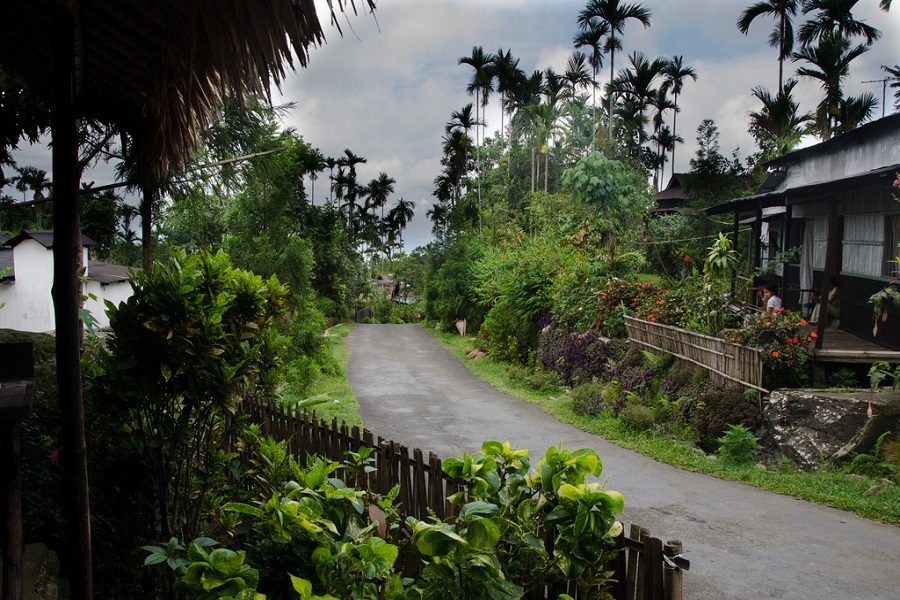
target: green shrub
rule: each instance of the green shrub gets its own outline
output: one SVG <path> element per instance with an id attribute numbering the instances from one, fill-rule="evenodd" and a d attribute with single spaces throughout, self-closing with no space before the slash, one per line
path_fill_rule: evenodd
<path id="1" fill-rule="evenodd" d="M 569 395 L 573 402 L 573 408 L 577 414 L 592 416 L 599 415 L 603 410 L 609 408 L 603 397 L 603 393 L 607 385 L 602 383 L 593 382 L 580 385 L 572 389 Z"/>
<path id="2" fill-rule="evenodd" d="M 656 417 L 653 409 L 638 402 L 634 401 L 627 401 L 624 407 L 620 412 L 618 416 L 621 421 L 630 428 L 636 431 L 646 431 L 652 429 L 656 423 Z"/>
<path id="3" fill-rule="evenodd" d="M 831 388 L 839 388 L 843 389 L 859 387 L 859 382 L 853 369 L 845 367 L 841 367 L 829 375 L 828 380 L 828 386 Z"/>
<path id="4" fill-rule="evenodd" d="M 538 391 L 547 391 L 557 389 L 562 385 L 561 378 L 557 373 L 538 364 L 534 368 L 526 378 L 526 382 L 529 387 Z"/>
<path id="5" fill-rule="evenodd" d="M 85 361 L 85 409 L 92 460 L 98 471 L 98 493 L 106 485 L 107 500 L 117 498 L 116 517 L 129 518 L 129 527 L 148 528 L 129 532 L 150 539 L 168 539 L 177 531 L 193 539 L 212 500 L 208 494 L 223 487 L 228 459 L 222 449 L 225 438 L 238 426 L 241 402 L 249 396 L 272 397 L 282 382 L 289 340 L 276 329 L 288 307 L 288 290 L 273 277 L 266 282 L 254 274 L 232 268 L 224 254 L 188 254 L 177 250 L 169 261 L 156 263 L 152 271 L 138 272 L 133 279 L 134 295 L 110 312 L 110 335 L 92 351 L 94 359 Z M 313 345 L 312 334 L 300 343 Z M 118 538 L 127 539 L 128 531 L 119 531 Z"/>
<path id="6" fill-rule="evenodd" d="M 699 436 L 698 444 L 705 452 L 714 453 L 718 447 L 717 438 L 727 431 L 731 425 L 741 425 L 752 428 L 759 424 L 760 417 L 758 404 L 746 398 L 744 394 L 734 389 L 717 387 L 709 390 L 701 395 L 699 399 L 696 420 L 694 424 Z"/>
<path id="7" fill-rule="evenodd" d="M 759 449 L 758 440 L 747 428 L 740 425 L 732 425 L 722 436 L 717 439 L 719 445 L 717 451 L 720 457 L 727 463 L 738 465 L 746 464 L 751 462 L 755 451 Z"/>

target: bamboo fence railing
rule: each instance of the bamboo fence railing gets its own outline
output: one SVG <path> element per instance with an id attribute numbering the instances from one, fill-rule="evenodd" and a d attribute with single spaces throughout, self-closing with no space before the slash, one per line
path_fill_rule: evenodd
<path id="1" fill-rule="evenodd" d="M 725 341 L 721 339 L 671 326 L 632 317 L 625 315 L 625 320 L 629 341 L 637 345 L 657 351 L 667 353 L 707 369 L 711 374 L 711 378 L 714 383 L 723 383 L 727 381 L 768 393 L 763 386 L 763 362 L 761 352 L 757 349 Z"/>

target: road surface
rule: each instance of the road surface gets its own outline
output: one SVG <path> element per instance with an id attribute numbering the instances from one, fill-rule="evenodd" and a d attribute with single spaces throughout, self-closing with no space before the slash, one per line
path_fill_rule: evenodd
<path id="1" fill-rule="evenodd" d="M 528 449 L 534 463 L 550 445 L 594 449 L 603 460 L 604 475 L 612 475 L 608 487 L 625 495 L 625 510 L 621 520 L 649 528 L 656 538 L 681 540 L 692 567 L 684 576 L 684 597 L 689 600 L 773 599 L 805 600 L 848 598 L 863 600 L 900 600 L 900 528 L 863 519 L 853 514 L 766 492 L 753 487 L 673 468 L 555 420 L 532 404 L 507 396 L 477 378 L 436 340 L 417 325 L 356 325 L 345 341 L 349 352 L 348 376 L 365 425 L 373 434 L 447 458 L 462 451 L 477 452 L 484 440 L 510 441 Z"/>

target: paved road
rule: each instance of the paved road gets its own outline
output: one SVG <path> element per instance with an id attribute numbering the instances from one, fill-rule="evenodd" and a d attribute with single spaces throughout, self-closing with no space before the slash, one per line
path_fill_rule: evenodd
<path id="1" fill-rule="evenodd" d="M 348 376 L 366 427 L 379 436 L 446 457 L 478 450 L 486 438 L 518 443 L 536 459 L 551 445 L 594 449 L 603 458 L 604 474 L 612 476 L 608 487 L 624 494 L 626 505 L 623 521 L 648 527 L 656 538 L 681 540 L 692 566 L 685 576 L 685 599 L 693 600 L 771 599 L 818 600 L 838 598 L 899 600 L 900 592 L 900 528 L 866 520 L 849 513 L 758 490 L 750 486 L 674 469 L 557 421 L 529 403 L 509 397 L 480 380 L 424 330 L 414 325 L 356 325 L 345 341 L 349 350 Z"/>

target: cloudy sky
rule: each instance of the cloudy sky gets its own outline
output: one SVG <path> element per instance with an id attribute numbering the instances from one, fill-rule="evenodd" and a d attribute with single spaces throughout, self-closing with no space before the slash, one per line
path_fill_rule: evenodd
<path id="1" fill-rule="evenodd" d="M 470 67 L 458 64 L 458 58 L 470 55 L 474 46 L 483 46 L 486 53 L 510 49 L 526 73 L 549 66 L 561 73 L 573 49 L 577 15 L 586 3 L 582 0 L 381 0 L 375 15 L 350 16 L 342 26 L 344 37 L 331 30 L 326 45 L 313 52 L 310 67 L 291 79 L 281 91 L 283 100 L 297 103 L 286 122 L 327 156 L 339 156 L 345 147 L 369 160 L 358 169 L 363 182 L 383 171 L 397 179 L 396 194 L 416 203 L 416 214 L 405 236 L 409 248 L 430 240 L 430 223 L 425 214 L 432 201 L 433 180 L 440 172 L 441 138 L 451 113 L 473 100 L 465 91 L 473 73 Z M 650 28 L 631 21 L 624 30 L 623 51 L 616 56 L 617 68 L 625 64 L 627 55 L 637 49 L 649 57 L 683 55 L 685 63 L 694 67 L 699 77 L 696 83 L 689 81 L 679 99 L 678 133 L 686 142 L 676 150 L 676 171 L 685 171 L 696 148 L 696 128 L 703 118 L 713 118 L 719 127 L 722 152 L 728 154 L 737 147 L 743 157 L 755 149 L 747 130 L 749 112 L 760 108 L 750 89 L 757 85 L 777 89 L 777 52 L 768 46 L 768 37 L 776 22 L 763 16 L 754 21 L 746 37 L 734 25 L 748 2 L 729 0 L 645 0 L 641 3 L 652 12 Z M 849 94 L 871 91 L 881 98 L 881 84 L 862 84 L 885 76 L 880 66 L 900 63 L 900 10 L 880 12 L 877 0 L 861 0 L 853 15 L 882 30 L 883 36 L 868 53 L 854 61 L 846 88 Z M 801 81 L 795 92 L 804 110 L 813 110 L 821 97 L 817 84 Z M 489 104 L 486 119 L 489 130 L 500 127 L 499 96 Z M 798 65 L 786 64 L 785 73 L 793 73 Z M 324 200 L 324 184 L 316 195 Z M 600 78 L 609 78 L 607 65 Z"/>
<path id="2" fill-rule="evenodd" d="M 327 44 L 312 51 L 310 67 L 290 77 L 272 100 L 296 103 L 285 121 L 326 156 L 339 156 L 346 147 L 369 160 L 358 168 L 360 181 L 367 182 L 383 171 L 397 180 L 395 202 L 400 196 L 415 203 L 416 213 L 404 236 L 408 249 L 429 242 L 431 225 L 425 214 L 432 202 L 433 179 L 440 173 L 441 138 L 452 113 L 474 99 L 465 92 L 473 71 L 469 66 L 457 64 L 460 57 L 471 55 L 473 46 L 483 46 L 486 53 L 509 49 L 526 73 L 550 67 L 561 73 L 573 50 L 572 39 L 577 31 L 576 19 L 586 0 L 379 0 L 376 14 L 349 15 L 341 20 L 343 37 L 326 25 Z M 624 66 L 628 54 L 637 49 L 651 58 L 679 56 L 699 74 L 697 83 L 688 81 L 680 98 L 677 132 L 686 141 L 676 149 L 676 171 L 687 171 L 694 152 L 697 125 L 706 117 L 717 121 L 722 152 L 727 155 L 737 147 L 743 157 L 755 149 L 747 130 L 749 112 L 760 108 L 751 91 L 754 86 L 777 87 L 777 53 L 767 42 L 776 21 L 763 16 L 754 21 L 747 36 L 741 34 L 734 23 L 752 0 L 644 0 L 641 4 L 652 12 L 650 28 L 632 21 L 625 26 L 622 52 L 616 54 L 616 67 Z M 881 99 L 881 84 L 863 82 L 884 77 L 881 65 L 900 64 L 900 7 L 887 14 L 878 9 L 878 0 L 860 0 L 853 15 L 882 30 L 883 36 L 870 51 L 853 62 L 845 90 L 853 96 L 868 90 Z M 812 111 L 821 98 L 817 84 L 803 80 L 794 91 L 804 111 Z M 492 99 L 486 117 L 489 130 L 500 127 L 499 98 Z M 36 164 L 38 151 L 20 153 L 19 164 Z M 324 177 L 316 184 L 316 202 L 321 204 L 327 193 Z M 792 74 L 799 65 L 786 63 L 785 74 Z M 608 78 L 608 62 L 600 78 Z M 98 173 L 97 184 L 106 183 Z"/>

